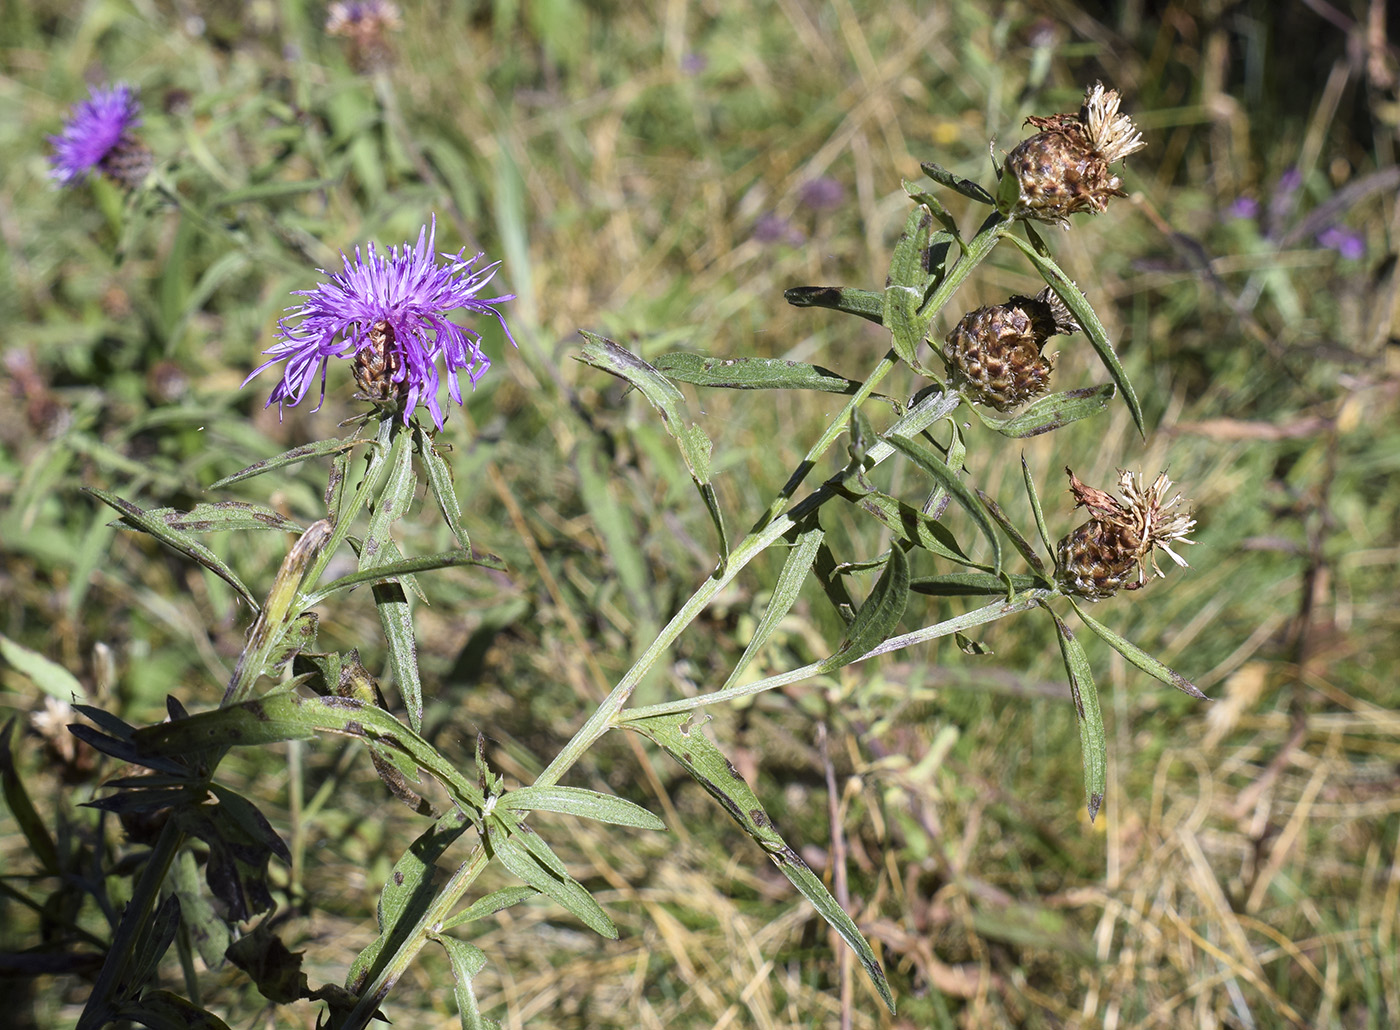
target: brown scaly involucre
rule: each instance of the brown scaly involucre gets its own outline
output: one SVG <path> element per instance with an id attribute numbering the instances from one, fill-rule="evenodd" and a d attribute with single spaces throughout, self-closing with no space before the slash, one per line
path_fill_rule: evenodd
<path id="1" fill-rule="evenodd" d="M 1174 542 L 1193 544 L 1187 537 L 1196 524 L 1188 512 L 1175 510 L 1181 500 L 1180 493 L 1167 500 L 1172 484 L 1164 472 L 1149 486 L 1144 487 L 1141 477 L 1119 469 L 1120 500 L 1107 493 L 1084 484 L 1067 468 L 1077 505 L 1087 508 L 1093 517 L 1060 540 L 1057 547 L 1058 580 L 1067 592 L 1095 601 L 1107 598 L 1124 588 L 1134 591 L 1145 584 L 1145 563 L 1149 562 L 1156 577 L 1165 575 L 1157 565 L 1153 549 L 1162 549 L 1178 566 L 1187 567 L 1188 563 L 1171 548 Z"/>
<path id="2" fill-rule="evenodd" d="M 1109 171 L 1109 166 L 1147 145 L 1129 117 L 1119 112 L 1121 99 L 1116 90 L 1107 90 L 1097 82 L 1087 92 L 1079 112 L 1027 118 L 1027 122 L 1042 131 L 1018 144 L 1005 159 L 1005 173 L 1013 176 L 1019 187 L 1019 195 L 1010 216 L 1068 225 L 1068 215 L 1083 211 L 1102 214 L 1110 198 L 1125 196 L 1120 178 Z"/>
<path id="3" fill-rule="evenodd" d="M 1054 358 L 1042 353 L 1049 336 L 1077 332 L 1080 327 L 1059 297 L 1048 286 L 1034 297 L 1013 296 L 1003 304 L 980 308 L 965 315 L 946 338 L 944 352 L 952 377 L 974 399 L 1004 412 L 1046 392 Z"/>

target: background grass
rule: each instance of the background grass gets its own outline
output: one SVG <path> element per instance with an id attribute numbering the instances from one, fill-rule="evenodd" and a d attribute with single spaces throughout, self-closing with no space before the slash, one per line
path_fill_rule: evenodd
<path id="1" fill-rule="evenodd" d="M 881 953 L 901 1008 L 891 1019 L 813 912 L 706 796 L 657 755 L 643 768 L 624 740 L 609 736 L 570 781 L 631 796 L 667 817 L 665 836 L 538 816 L 540 827 L 620 925 L 620 941 L 602 942 L 544 903 L 507 909 L 472 938 L 492 959 L 476 984 L 486 1012 L 509 1027 L 1090 1026 L 1388 1027 L 1400 1022 L 1400 754 L 1396 219 L 1397 52 L 1384 4 L 1162 3 L 814 3 L 459 3 L 407 8 L 390 69 L 357 76 L 314 5 L 90 2 L 0 6 L 0 310 L 8 403 L 0 407 L 0 631 L 77 673 L 92 700 L 136 723 L 161 719 L 167 692 L 195 710 L 216 704 L 248 619 L 224 585 L 140 537 L 106 528 L 111 514 L 79 490 L 97 485 L 150 507 L 208 500 L 203 485 L 278 450 L 330 435 L 354 408 L 343 376 L 321 410 L 262 411 L 271 378 L 238 390 L 290 296 L 357 243 L 403 241 L 436 211 L 440 245 L 502 256 L 518 353 L 488 331 L 494 369 L 445 432 L 475 544 L 510 563 L 504 577 L 458 570 L 424 579 L 433 606 L 416 609 L 430 740 L 467 763 L 482 731 L 493 765 L 528 783 L 713 563 L 713 532 L 661 427 L 643 401 L 572 357 L 585 326 L 648 356 L 675 349 L 805 359 L 860 378 L 888 343 L 875 326 L 783 305 L 786 286 L 835 283 L 878 288 L 922 159 L 988 182 L 987 140 L 1009 149 L 1026 115 L 1069 109 L 1096 77 L 1122 90 L 1150 145 L 1126 171 L 1132 198 L 1050 240 L 1115 337 L 1154 430 L 1143 444 L 1123 409 L 1025 444 L 1056 534 L 1072 527 L 1060 467 L 1106 485 L 1115 466 L 1169 468 L 1198 508 L 1194 569 L 1099 606 L 1094 614 L 1198 682 L 1217 701 L 1201 705 L 1144 677 L 1090 639 L 1110 732 L 1109 796 L 1096 825 L 1083 814 L 1076 729 L 1049 623 L 1026 616 L 987 632 L 992 658 L 932 645 L 712 713 L 714 734 L 818 873 L 849 876 L 849 909 Z M 220 775 L 255 798 L 292 848 L 278 933 L 305 956 L 312 983 L 336 982 L 373 933 L 373 908 L 390 865 L 424 824 L 388 797 L 359 748 L 330 739 L 274 752 L 235 752 Z M 148 141 L 186 207 L 125 199 L 105 184 L 59 193 L 45 183 L 45 141 L 92 80 L 140 86 Z M 750 524 L 835 408 L 825 397 L 714 392 L 698 396 L 730 527 Z M 15 760 L 43 817 L 77 852 L 140 853 L 82 803 L 116 769 L 65 753 L 35 682 L 0 666 L 0 704 L 22 715 Z M 761 561 L 699 622 L 638 700 L 715 687 L 742 649 L 777 568 Z M 36 948 L 40 927 L 72 922 L 105 939 L 100 911 L 69 911 L 8 817 L 0 820 L 0 950 Z M 88 991 L 82 973 L 0 981 L 14 1026 L 70 1025 Z M 454 1024 L 447 963 L 426 951 L 385 1006 L 399 1026 Z M 842 628 L 815 592 L 796 607 L 761 662 L 774 672 L 830 653 Z M 235 1025 L 315 1022 L 305 1001 L 272 1015 L 228 967 L 200 974 L 204 1002 Z M 971 428 L 971 475 L 1021 520 L 1016 449 Z M 355 594 L 321 618 L 323 648 L 360 647 L 372 669 L 384 661 L 373 607 Z M 953 303 L 959 311 L 1034 288 L 1028 269 L 1001 250 Z M 269 583 L 287 542 L 269 535 L 210 541 L 258 591 Z M 309 467 L 278 482 L 271 504 L 314 519 L 323 483 Z M 1059 388 L 1103 377 L 1081 337 L 1061 341 Z M 842 557 L 872 557 L 884 546 L 863 522 L 832 520 Z M 1316 239 L 1335 224 L 1361 234 L 1365 256 L 1348 259 Z M 428 510 L 405 549 L 446 546 Z M 839 203 L 814 203 L 811 182 L 839 183 Z M 231 494 L 267 502 L 263 479 Z M 43 919 L 20 899 L 54 899 Z"/>

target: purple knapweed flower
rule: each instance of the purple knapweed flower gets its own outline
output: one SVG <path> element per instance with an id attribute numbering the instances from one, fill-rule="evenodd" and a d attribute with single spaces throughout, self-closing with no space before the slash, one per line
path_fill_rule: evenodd
<path id="1" fill-rule="evenodd" d="M 243 383 L 285 358 L 287 367 L 266 403 L 295 405 L 302 400 L 320 370 L 322 402 L 329 358 L 353 358 L 353 373 L 366 399 L 398 408 L 406 424 L 418 404 L 424 404 L 438 429 L 443 427 L 438 359 L 444 359 L 450 396 L 460 406 L 462 399 L 458 373 L 464 371 L 473 388 L 491 365 L 480 346 L 480 333 L 447 320 L 447 313 L 462 309 L 495 317 L 514 346 L 515 342 L 497 305 L 515 299 L 511 294 L 482 299 L 477 295 L 493 277 L 501 262 L 474 269 L 482 254 L 463 260 L 463 252 L 441 255 L 448 263 L 439 265 L 434 252 L 435 220 L 421 230 L 416 247 L 406 243 L 382 253 L 370 242 L 363 257 L 357 246 L 353 261 L 343 253 L 344 273 L 330 274 L 330 282 L 320 283 L 314 290 L 293 292 L 308 299 L 279 321 L 278 342 L 264 352 L 272 357 L 249 375 Z"/>
<path id="2" fill-rule="evenodd" d="M 1227 213 L 1231 219 L 1257 219 L 1261 210 L 1261 206 L 1258 200 L 1249 196 L 1240 196 L 1227 207 Z"/>
<path id="3" fill-rule="evenodd" d="M 109 89 L 91 88 L 89 99 L 76 104 L 60 135 L 48 137 L 55 150 L 49 159 L 52 166 L 49 176 L 60 185 L 67 186 L 82 182 L 95 168 L 130 188 L 140 184 L 150 167 L 150 152 L 132 135 L 131 130 L 140 124 L 140 106 L 131 87 L 121 82 Z"/>
<path id="4" fill-rule="evenodd" d="M 1334 225 L 1320 232 L 1316 238 L 1319 245 L 1335 251 L 1344 258 L 1350 260 L 1358 260 L 1365 256 L 1366 245 L 1364 237 L 1358 232 L 1346 227 Z"/>

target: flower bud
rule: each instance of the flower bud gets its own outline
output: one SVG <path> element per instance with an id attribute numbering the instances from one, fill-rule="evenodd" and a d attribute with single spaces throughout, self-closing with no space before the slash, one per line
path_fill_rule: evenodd
<path id="1" fill-rule="evenodd" d="M 1078 331 L 1080 327 L 1058 296 L 1048 286 L 1034 297 L 1013 296 L 1003 304 L 980 308 L 965 315 L 945 339 L 944 355 L 953 378 L 974 399 L 1004 412 L 1046 392 L 1054 358 L 1043 354 L 1043 348 L 1050 336 Z"/>
<path id="2" fill-rule="evenodd" d="M 1121 589 L 1136 590 L 1145 584 L 1145 563 L 1150 562 L 1155 576 L 1165 575 L 1156 563 L 1154 549 L 1162 549 L 1177 565 L 1188 568 L 1188 563 L 1171 548 L 1174 542 L 1193 544 L 1187 537 L 1196 524 L 1188 512 L 1174 510 L 1181 500 L 1180 494 L 1165 500 L 1173 485 L 1163 471 L 1151 485 L 1144 488 L 1141 477 L 1119 469 L 1120 500 L 1103 491 L 1087 486 L 1067 468 L 1077 506 L 1086 507 L 1093 517 L 1060 540 L 1057 546 L 1057 574 L 1060 585 L 1068 592 L 1092 600 L 1105 599 Z"/>
<path id="3" fill-rule="evenodd" d="M 1129 117 L 1119 112 L 1120 94 L 1097 83 L 1088 89 L 1079 112 L 1027 118 L 1027 122 L 1042 131 L 1018 144 L 1005 159 L 1005 173 L 1011 175 L 1019 186 L 1018 197 L 1010 213 L 1013 218 L 1028 218 L 1068 226 L 1068 215 L 1083 211 L 1102 214 L 1110 197 L 1125 196 L 1120 178 L 1109 171 L 1109 166 L 1147 145 Z"/>

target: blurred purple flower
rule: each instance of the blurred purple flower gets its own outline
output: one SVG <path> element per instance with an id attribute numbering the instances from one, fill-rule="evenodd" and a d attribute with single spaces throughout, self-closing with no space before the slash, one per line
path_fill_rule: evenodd
<path id="1" fill-rule="evenodd" d="M 704 54 L 696 52 L 689 52 L 681 60 L 681 71 L 688 75 L 696 75 L 704 71 L 708 66 L 708 59 Z"/>
<path id="2" fill-rule="evenodd" d="M 1319 233 L 1316 239 L 1321 246 L 1335 251 L 1344 258 L 1350 260 L 1358 260 L 1364 257 L 1366 249 L 1364 238 L 1359 232 L 1342 226 L 1332 226 Z"/>
<path id="3" fill-rule="evenodd" d="M 841 206 L 846 196 L 846 189 L 840 181 L 829 177 L 819 177 L 803 184 L 799 191 L 799 199 L 802 204 L 816 211 L 832 210 Z"/>
<path id="4" fill-rule="evenodd" d="M 491 364 L 480 346 L 480 333 L 447 320 L 446 314 L 461 309 L 495 317 L 513 346 L 515 342 L 497 305 L 515 299 L 513 294 L 481 299 L 477 295 L 493 277 L 501 262 L 474 269 L 482 254 L 463 260 L 463 252 L 441 255 L 448 263 L 440 266 L 434 253 L 435 219 L 421 230 L 416 247 L 406 243 L 382 253 L 370 242 L 363 257 L 357 246 L 354 261 L 342 253 L 344 273 L 330 274 L 330 280 L 309 291 L 293 291 L 307 300 L 279 322 L 278 342 L 264 352 L 272 357 L 249 375 L 244 383 L 284 358 L 288 363 L 266 404 L 299 404 L 320 370 L 322 402 L 325 391 L 326 368 L 329 358 L 354 358 L 354 376 L 369 399 L 399 406 L 406 424 L 418 404 L 425 405 L 439 430 L 444 424 L 438 396 L 441 381 L 437 364 L 440 356 L 446 365 L 449 392 L 454 402 L 462 404 L 458 372 L 464 370 L 473 388 Z"/>
<path id="5" fill-rule="evenodd" d="M 1228 207 L 1227 213 L 1231 219 L 1254 219 L 1258 217 L 1261 207 L 1257 199 L 1246 196 L 1240 196 Z"/>
<path id="6" fill-rule="evenodd" d="M 793 246 L 799 246 L 806 242 L 806 236 L 802 231 L 787 220 L 775 214 L 769 213 L 759 217 L 755 223 L 752 239 L 764 244 L 781 242 Z"/>
<path id="7" fill-rule="evenodd" d="M 1289 167 L 1279 177 L 1269 202 L 1269 225 L 1272 231 L 1284 225 L 1296 206 L 1298 191 L 1303 182 L 1302 173 L 1295 167 Z"/>
<path id="8" fill-rule="evenodd" d="M 95 168 L 128 185 L 138 184 L 150 167 L 149 151 L 130 133 L 140 123 L 140 106 L 131 87 L 120 82 L 108 90 L 91 87 L 89 99 L 76 104 L 60 135 L 47 137 L 55 150 L 49 159 L 51 164 L 50 177 L 63 187 L 82 182 Z"/>

